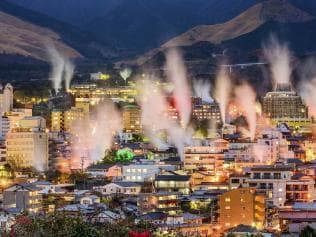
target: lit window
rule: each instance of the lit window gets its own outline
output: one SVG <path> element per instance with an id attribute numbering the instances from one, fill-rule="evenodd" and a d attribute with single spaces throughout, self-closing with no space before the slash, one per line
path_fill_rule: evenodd
<path id="1" fill-rule="evenodd" d="M 230 202 L 232 200 L 229 198 L 225 198 L 225 202 Z"/>

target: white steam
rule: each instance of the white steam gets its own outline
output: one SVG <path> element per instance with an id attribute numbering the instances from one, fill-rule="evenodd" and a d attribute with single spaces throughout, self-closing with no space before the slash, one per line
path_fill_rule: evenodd
<path id="1" fill-rule="evenodd" d="M 245 116 L 248 124 L 249 134 L 251 140 L 254 140 L 256 131 L 257 116 L 256 109 L 256 95 L 254 91 L 248 84 L 245 83 L 241 85 L 234 88 L 236 89 L 234 90 L 237 103 L 242 107 Z"/>
<path id="2" fill-rule="evenodd" d="M 131 76 L 132 70 L 128 68 L 125 68 L 119 72 L 120 75 L 123 80 L 125 81 Z"/>
<path id="3" fill-rule="evenodd" d="M 300 80 L 299 89 L 299 93 L 309 109 L 309 115 L 315 117 L 316 117 L 316 71 L 315 66 L 316 64 L 315 59 L 309 59 L 303 66 L 300 70 L 301 82 Z"/>
<path id="4" fill-rule="evenodd" d="M 205 81 L 201 80 L 198 80 L 193 82 L 193 87 L 194 95 L 201 98 L 203 102 L 212 103 L 213 101 L 213 99 L 210 94 L 211 92 L 211 86 L 210 82 Z"/>
<path id="5" fill-rule="evenodd" d="M 290 63 L 291 55 L 289 50 L 286 44 L 281 44 L 276 37 L 271 37 L 267 44 L 264 44 L 264 53 L 265 57 L 270 65 L 272 74 L 273 84 L 273 88 L 276 89 L 277 84 L 281 84 L 286 85 L 284 84 L 290 85 L 291 69 Z"/>
<path id="6" fill-rule="evenodd" d="M 74 72 L 75 67 L 71 60 L 57 51 L 55 47 L 51 46 L 50 45 L 47 49 L 48 54 L 52 69 L 50 75 L 55 93 L 58 93 L 59 91 L 62 87 L 62 82 L 64 79 L 65 83 L 65 87 L 66 91 L 68 91 Z"/>
<path id="7" fill-rule="evenodd" d="M 87 119 L 79 121 L 72 127 L 72 132 L 75 136 L 72 142 L 75 160 L 78 164 L 78 158 L 83 155 L 87 156 L 90 162 L 98 161 L 103 158 L 106 150 L 110 149 L 113 141 L 114 135 L 118 132 L 122 130 L 122 120 L 121 115 L 115 107 L 112 101 L 107 101 L 100 104 L 97 108 L 96 113 L 94 119 Z"/>
<path id="8" fill-rule="evenodd" d="M 155 146 L 160 149 L 166 149 L 168 142 L 176 147 L 181 157 L 183 156 L 183 151 L 185 145 L 190 143 L 191 136 L 192 134 L 179 125 L 177 122 L 170 118 L 168 111 L 168 104 L 166 99 L 166 95 L 158 88 L 156 84 L 149 80 L 144 80 L 139 88 L 140 90 L 139 104 L 141 105 L 142 111 L 142 122 L 145 132 Z M 167 134 L 167 143 L 156 134 L 160 134 L 164 130 Z"/>
<path id="9" fill-rule="evenodd" d="M 191 113 L 191 90 L 188 83 L 187 78 L 187 74 L 186 69 L 181 55 L 176 49 L 172 49 L 167 52 L 166 57 L 166 61 L 167 74 L 168 80 L 174 84 L 174 95 L 176 106 L 179 111 L 181 122 L 185 128 L 188 124 L 190 119 Z"/>
<path id="10" fill-rule="evenodd" d="M 216 81 L 215 96 L 214 96 L 219 105 L 223 124 L 227 123 L 226 122 L 226 112 L 229 101 L 232 88 L 232 83 L 230 78 L 227 72 L 224 68 L 221 68 L 217 76 Z"/>

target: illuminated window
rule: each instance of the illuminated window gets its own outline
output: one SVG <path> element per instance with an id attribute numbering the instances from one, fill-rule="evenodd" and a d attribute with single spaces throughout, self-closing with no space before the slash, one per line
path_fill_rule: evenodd
<path id="1" fill-rule="evenodd" d="M 225 202 L 230 202 L 232 200 L 229 198 L 225 198 Z"/>

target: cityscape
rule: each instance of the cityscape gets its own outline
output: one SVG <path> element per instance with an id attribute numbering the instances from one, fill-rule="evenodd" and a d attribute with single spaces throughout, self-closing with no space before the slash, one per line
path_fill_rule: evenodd
<path id="1" fill-rule="evenodd" d="M 313 32 L 316 28 L 316 6 L 314 1 L 267 0 L 259 1 L 200 0 L 196 2 L 189 0 L 167 2 L 160 0 L 130 2 L 126 0 L 118 1 L 58 1 L 41 5 L 40 1 L 4 0 L 0 5 L 0 28 L 1 34 L 0 46 L 0 236 L 25 237 L 58 236 L 163 237 L 316 237 L 316 67 Z M 132 22 L 124 40 L 114 29 L 126 17 Z M 100 26 L 102 20 L 108 24 L 104 34 L 94 32 L 94 26 Z M 155 8 L 157 13 L 144 14 L 143 9 Z M 170 15 L 176 5 L 179 18 Z M 217 16 L 205 18 L 206 11 Z M 141 15 L 142 21 L 133 14 L 134 10 Z M 112 38 L 105 38 L 109 32 L 113 33 Z M 96 18 L 91 17 L 92 8 Z M 74 13 L 68 12 L 71 5 Z M 172 21 L 174 30 L 169 29 Z M 144 35 L 139 35 L 140 28 Z"/>

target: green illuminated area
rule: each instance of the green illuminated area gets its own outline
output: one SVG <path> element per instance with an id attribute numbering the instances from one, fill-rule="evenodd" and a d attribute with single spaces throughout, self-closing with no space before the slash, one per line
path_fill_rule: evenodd
<path id="1" fill-rule="evenodd" d="M 121 149 L 116 152 L 115 161 L 129 161 L 133 159 L 135 155 L 134 154 L 130 149 L 126 148 L 122 149 Z"/>

